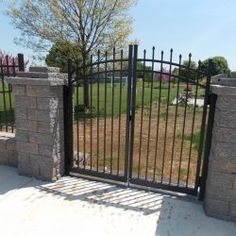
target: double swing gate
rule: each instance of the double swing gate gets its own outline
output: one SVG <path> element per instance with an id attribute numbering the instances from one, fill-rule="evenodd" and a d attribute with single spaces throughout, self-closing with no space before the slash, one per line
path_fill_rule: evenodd
<path id="1" fill-rule="evenodd" d="M 82 66 L 79 62 L 69 60 L 68 67 L 68 86 L 65 90 L 65 120 L 66 164 L 67 172 L 71 174 L 77 174 L 102 178 L 141 186 L 164 189 L 197 195 L 203 182 L 205 165 L 203 156 L 206 148 L 205 140 L 208 136 L 207 127 L 209 105 L 210 67 L 203 71 L 201 61 L 197 66 L 193 65 L 190 54 L 187 61 L 183 61 L 182 56 L 178 57 L 177 62 L 174 62 L 173 49 L 167 59 L 163 52 L 157 53 L 154 47 L 150 55 L 144 50 L 143 55 L 139 57 L 138 52 L 138 46 L 130 46 L 128 51 L 117 51 L 113 49 L 112 53 L 98 53 L 95 58 L 91 56 L 87 63 Z"/>

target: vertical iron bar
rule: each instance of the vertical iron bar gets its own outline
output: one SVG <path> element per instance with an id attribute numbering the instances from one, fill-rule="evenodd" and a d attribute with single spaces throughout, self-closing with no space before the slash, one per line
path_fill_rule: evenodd
<path id="1" fill-rule="evenodd" d="M 92 63 L 93 61 L 93 57 L 91 54 L 90 61 L 90 78 L 91 82 L 90 89 L 90 171 L 92 170 L 93 162 L 93 157 L 92 159 L 93 151 L 93 143 L 92 145 L 93 139 L 93 67 Z"/>
<path id="2" fill-rule="evenodd" d="M 18 54 L 18 65 L 19 71 L 20 71 L 24 72 L 25 68 L 24 63 L 24 55 L 22 54 Z"/>
<path id="3" fill-rule="evenodd" d="M 126 117 L 126 136 L 125 153 L 125 177 L 127 180 L 128 176 L 128 169 L 129 161 L 128 163 L 129 157 L 129 150 L 130 144 L 129 146 L 130 138 L 130 112 L 131 88 L 132 71 L 133 65 L 132 66 L 133 60 L 132 62 L 133 55 L 133 45 L 130 45 L 129 48 L 129 52 L 128 69 L 128 81 L 127 96 Z"/>
<path id="4" fill-rule="evenodd" d="M 98 72 L 97 79 L 97 173 L 99 169 L 99 121 L 100 111 L 99 102 L 100 88 L 99 84 L 100 80 L 99 82 L 100 74 L 99 75 L 100 71 L 100 51 L 98 51 L 98 57 L 97 72 Z"/>
<path id="5" fill-rule="evenodd" d="M 9 124 L 12 122 L 8 120 L 10 119 L 8 118 L 12 118 L 10 117 L 9 116 L 11 112 L 12 107 L 10 93 L 9 85 L 6 82 L 6 90 L 7 88 L 6 94 L 7 92 L 6 97 L 8 93 L 9 99 L 9 104 L 7 104 L 8 106 L 6 113 L 7 121 L 6 128 L 7 126 L 7 130 L 8 132 Z M 10 76 L 9 63 L 9 58 L 7 55 L 6 60 L 6 67 L 7 71 L 6 72 L 7 76 Z"/>
<path id="6" fill-rule="evenodd" d="M 5 84 L 5 80 L 3 75 L 2 80 L 3 100 L 4 118 L 5 130 L 7 132 L 8 132 L 7 117 L 7 112 L 6 101 L 6 97 Z M 8 61 L 8 56 L 7 57 L 6 55 L 5 60 Z M 3 72 L 4 74 L 4 71 Z"/>
<path id="7" fill-rule="evenodd" d="M 121 136 L 121 113 L 122 97 L 123 81 L 122 82 L 123 78 L 123 50 L 121 50 L 120 68 L 120 85 L 119 102 L 119 116 L 118 133 L 118 152 L 117 169 L 117 174 L 119 177 L 120 165 L 120 152 Z"/>
<path id="8" fill-rule="evenodd" d="M 191 160 L 192 149 L 193 139 L 195 124 L 196 107 L 197 105 L 198 90 L 199 82 L 199 70 L 198 68 L 197 76 L 197 81 L 195 87 L 196 85 L 195 92 L 195 97 L 194 106 L 193 115 L 191 131 L 190 147 L 189 154 L 188 165 L 187 170 L 187 174 L 186 187 L 188 187 L 189 181 L 190 168 Z M 200 68 L 200 62 L 198 67 L 199 69 Z"/>
<path id="9" fill-rule="evenodd" d="M 143 122 L 144 108 L 144 99 L 145 85 L 145 81 L 146 69 L 145 71 L 146 65 L 146 50 L 144 50 L 143 61 L 143 72 L 142 87 L 141 110 L 140 127 L 139 148 L 138 165 L 138 179 L 140 178 L 140 174 L 141 160 L 142 143 L 143 126 Z"/>
<path id="10" fill-rule="evenodd" d="M 73 118 L 72 113 L 73 115 L 72 106 L 72 61 L 68 59 L 68 85 L 64 87 L 64 128 L 65 126 L 64 132 L 65 152 L 65 174 L 68 175 L 73 165 Z"/>
<path id="11" fill-rule="evenodd" d="M 113 135 L 114 129 L 113 131 L 114 127 L 114 94 L 115 78 L 115 64 L 116 52 L 114 47 L 113 52 L 113 61 L 112 66 L 113 64 L 112 68 L 113 72 L 112 73 L 112 110 L 111 117 L 112 115 L 111 120 L 111 143 L 110 160 L 110 174 L 114 173 L 113 172 Z"/>
<path id="12" fill-rule="evenodd" d="M 80 128 L 79 117 L 80 119 L 79 114 L 79 63 L 80 62 L 76 61 L 76 80 L 75 84 L 76 88 L 76 108 L 78 109 L 74 109 L 74 112 L 76 112 L 76 114 L 75 113 L 74 116 L 76 115 L 76 121 L 77 142 L 76 146 L 77 144 L 77 156 L 78 164 L 78 168 L 80 168 L 80 158 L 79 160 L 80 156 L 79 157 L 80 149 L 80 130 L 79 126 Z M 73 85 L 71 85 L 71 89 L 73 89 Z M 72 110 L 72 114 L 73 116 L 73 111 Z"/>
<path id="13" fill-rule="evenodd" d="M 14 123 L 15 119 L 14 114 L 14 110 L 12 109 L 14 109 L 12 105 L 12 99 L 14 102 L 14 98 L 12 96 L 12 85 L 10 84 L 8 84 L 9 95 L 10 107 L 11 124 L 11 129 L 12 129 L 11 131 L 13 134 L 14 130 Z M 13 67 L 13 75 L 15 78 L 16 74 L 16 66 L 14 57 L 12 61 Z"/>
<path id="14" fill-rule="evenodd" d="M 157 159 L 158 153 L 158 147 L 159 135 L 160 117 L 161 101 L 162 80 L 163 70 L 163 65 L 164 53 L 162 50 L 161 55 L 161 65 L 160 74 L 159 89 L 158 106 L 158 112 L 157 123 L 156 127 L 157 127 L 156 137 L 155 150 L 155 154 L 154 169 L 153 178 L 153 182 L 155 182 L 156 178 Z"/>
<path id="15" fill-rule="evenodd" d="M 172 146 L 171 163 L 170 173 L 169 184 L 173 183 L 172 182 L 172 178 L 173 164 L 175 148 L 176 131 L 177 125 L 178 110 L 179 102 L 178 103 L 179 99 L 179 95 L 180 79 L 180 69 L 182 61 L 182 55 L 180 55 L 179 58 L 178 74 L 177 91 L 176 99 L 175 116 L 174 126 L 173 141 Z"/>
<path id="16" fill-rule="evenodd" d="M 188 102 L 188 98 L 189 82 L 189 78 L 187 77 L 188 78 L 184 78 L 187 79 L 187 85 L 186 98 L 184 112 L 184 118 L 183 122 L 182 137 L 181 143 L 180 158 L 179 165 L 178 176 L 178 180 L 177 184 L 179 187 L 180 179 L 182 163 L 183 152 L 184 138 L 185 133 L 186 119 L 187 110 Z M 191 61 L 191 56 L 193 55 L 189 54 L 189 58 L 188 67 L 187 71 L 188 71 L 187 75 L 188 75 L 190 71 Z"/>
<path id="17" fill-rule="evenodd" d="M 152 52 L 152 64 L 151 81 L 151 90 L 150 99 L 149 114 L 148 131 L 147 147 L 146 160 L 146 167 L 145 176 L 145 180 L 147 180 L 148 174 L 149 159 L 150 145 L 150 136 L 151 126 L 152 110 L 153 91 L 154 75 L 154 67 L 155 51 L 155 47 L 153 47 Z"/>
<path id="18" fill-rule="evenodd" d="M 4 73 L 3 68 L 3 63 L 1 58 L 0 60 L 0 71 L 1 83 L 1 87 L 2 89 L 3 88 Z M 3 113 L 4 113 L 1 109 L 0 111 L 0 131 L 3 131 L 3 122 L 4 124 Z M 3 95 L 2 96 L 2 98 L 0 99 L 1 103 L 0 106 L 2 109 L 3 105 Z M 4 94 L 3 93 L 3 92 L 1 88 L 1 92 L 0 94 Z"/>
<path id="19" fill-rule="evenodd" d="M 85 170 L 86 166 L 86 112 L 87 108 L 85 103 L 84 105 L 84 109 L 83 120 L 83 146 L 84 154 L 83 167 Z M 87 87 L 88 88 L 84 89 L 84 95 L 85 96 L 88 96 L 85 93 L 89 92 L 88 91 L 89 81 L 88 81 L 89 79 L 86 73 L 87 72 L 86 63 L 85 61 L 83 64 L 83 78 L 84 88 L 87 86 Z M 84 97 L 84 101 L 86 100 L 85 97 Z"/>
<path id="20" fill-rule="evenodd" d="M 207 130 L 206 141 L 205 140 L 206 145 L 204 153 L 204 157 L 202 171 L 201 179 L 200 188 L 199 200 L 204 200 L 206 184 L 207 175 L 209 158 L 210 154 L 212 139 L 212 134 L 214 122 L 215 110 L 216 103 L 217 99 L 217 95 L 215 94 L 211 94 L 210 97 L 209 101 L 210 107 L 209 113 Z"/>
<path id="21" fill-rule="evenodd" d="M 134 45 L 134 55 L 133 59 L 132 78 L 132 86 L 131 90 L 132 94 L 131 99 L 131 127 L 130 146 L 130 154 L 129 171 L 129 179 L 132 179 L 133 160 L 133 155 L 134 137 L 135 118 L 136 102 L 136 93 L 137 67 L 138 48 L 138 45 Z"/>
<path id="22" fill-rule="evenodd" d="M 166 114 L 165 130 L 164 139 L 164 145 L 163 154 L 162 165 L 161 182 L 163 182 L 164 172 L 165 166 L 165 162 L 166 146 L 167 133 L 168 127 L 169 110 L 169 108 L 170 92 L 171 88 L 170 86 L 172 74 L 172 63 L 173 53 L 173 49 L 171 49 L 170 52 L 170 62 L 168 83 L 168 93 L 167 97 Z"/>
<path id="23" fill-rule="evenodd" d="M 210 87 L 212 71 L 212 61 L 211 58 L 208 62 L 208 66 L 207 81 L 205 91 L 205 95 L 203 113 L 202 117 L 201 132 L 199 147 L 198 154 L 198 159 L 196 172 L 195 187 L 196 192 L 199 185 L 199 178 L 201 166 L 202 159 L 203 145 L 205 135 L 205 131 L 207 112 L 208 101 L 209 97 L 208 96 L 210 92 Z"/>
<path id="24" fill-rule="evenodd" d="M 104 83 L 105 87 L 105 91 L 104 108 L 104 155 L 103 172 L 105 173 L 106 157 L 106 138 L 107 140 L 106 134 L 106 130 L 107 122 L 106 118 L 107 114 L 107 62 L 108 58 L 107 57 L 107 51 L 105 54 L 105 85 Z"/>

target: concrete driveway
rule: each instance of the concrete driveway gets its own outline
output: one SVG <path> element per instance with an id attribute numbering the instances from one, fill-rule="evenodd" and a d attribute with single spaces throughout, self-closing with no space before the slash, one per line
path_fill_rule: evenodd
<path id="1" fill-rule="evenodd" d="M 108 184 L 77 178 L 65 177 L 55 183 L 49 183 L 21 176 L 18 176 L 16 169 L 2 166 L 0 166 L 0 235 L 5 236 L 10 236 L 59 235 L 140 235 L 146 236 L 153 235 L 174 235 L 188 236 L 193 235 L 236 236 L 236 223 L 219 220 L 205 216 L 202 206 L 200 202 L 180 199 L 172 196 L 132 189 L 123 188 Z"/>

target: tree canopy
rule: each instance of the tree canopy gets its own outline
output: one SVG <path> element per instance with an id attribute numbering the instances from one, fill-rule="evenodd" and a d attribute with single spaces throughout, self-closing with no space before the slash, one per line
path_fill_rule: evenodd
<path id="1" fill-rule="evenodd" d="M 15 0 L 14 4 L 10 4 L 8 13 L 10 16 L 15 27 L 21 31 L 21 37 L 18 41 L 25 44 L 36 51 L 47 51 L 51 46 L 53 44 L 60 42 L 67 42 L 78 43 L 78 50 L 84 59 L 91 51 L 105 48 L 107 49 L 115 47 L 118 48 L 123 46 L 132 30 L 132 19 L 129 15 L 129 8 L 135 4 L 136 0 L 53 0 Z"/>
<path id="2" fill-rule="evenodd" d="M 61 68 L 61 72 L 66 73 L 67 71 L 68 59 L 71 59 L 75 61 L 80 61 L 82 60 L 80 55 L 78 52 L 78 44 L 65 42 L 58 42 L 53 45 L 46 57 L 45 61 L 48 66 L 57 67 Z"/>
<path id="3" fill-rule="evenodd" d="M 201 70 L 206 71 L 208 70 L 209 59 L 213 60 L 212 61 L 212 71 L 211 71 L 213 76 L 215 75 L 229 73 L 230 71 L 227 60 L 223 57 L 222 56 L 219 56 L 211 58 L 205 60 L 201 63 L 200 68 Z"/>
<path id="4" fill-rule="evenodd" d="M 129 15 L 129 8 L 135 4 L 136 0 L 53 0 L 14 0 L 15 4 L 10 4 L 9 14 L 15 27 L 21 31 L 22 38 L 19 42 L 24 42 L 29 47 L 37 51 L 47 50 L 54 43 L 51 54 L 56 54 L 56 48 L 64 43 L 68 47 L 67 43 L 72 43 L 76 45 L 76 50 L 82 59 L 82 63 L 86 63 L 92 51 L 99 50 L 104 51 L 114 47 L 118 48 L 123 47 L 132 29 L 132 19 Z M 84 103 L 87 108 L 89 104 L 88 91 L 88 84 L 85 82 L 84 91 Z"/>

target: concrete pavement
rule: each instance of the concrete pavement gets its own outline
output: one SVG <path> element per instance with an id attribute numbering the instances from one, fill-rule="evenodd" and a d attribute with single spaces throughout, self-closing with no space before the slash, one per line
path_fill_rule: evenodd
<path id="1" fill-rule="evenodd" d="M 19 235 L 29 236 L 40 235 L 117 235 L 141 235 L 145 236 L 154 235 L 158 235 L 163 236 L 167 235 L 186 236 L 193 235 L 236 236 L 236 225 L 232 222 L 228 222 L 212 218 L 205 215 L 202 205 L 196 201 L 182 200 L 172 196 L 158 193 L 147 192 L 140 190 L 124 188 L 119 187 L 109 184 L 86 180 L 79 178 L 66 177 L 54 183 L 49 183 L 18 175 L 16 169 L 4 166 L 0 166 L 0 235 L 6 236 Z"/>

